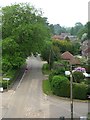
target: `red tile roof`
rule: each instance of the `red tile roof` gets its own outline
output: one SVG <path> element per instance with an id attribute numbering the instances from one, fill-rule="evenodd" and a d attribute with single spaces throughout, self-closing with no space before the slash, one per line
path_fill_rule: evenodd
<path id="1" fill-rule="evenodd" d="M 68 51 L 64 52 L 61 56 L 61 58 L 63 58 L 65 60 L 69 60 L 74 58 L 74 56 Z"/>
<path id="2" fill-rule="evenodd" d="M 80 64 L 80 60 L 79 59 L 74 57 L 70 52 L 66 51 L 67 52 L 64 52 L 61 56 L 62 59 L 66 60 L 71 64 Z"/>

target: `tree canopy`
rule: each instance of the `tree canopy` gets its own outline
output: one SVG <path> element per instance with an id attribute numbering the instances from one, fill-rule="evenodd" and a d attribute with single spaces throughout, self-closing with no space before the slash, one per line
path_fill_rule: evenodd
<path id="1" fill-rule="evenodd" d="M 43 17 L 42 16 L 42 11 L 40 11 L 34 8 L 34 7 L 27 3 L 23 3 L 19 4 L 15 4 L 10 6 L 3 7 L 2 10 L 2 37 L 3 41 L 2 44 L 3 52 L 2 56 L 3 66 L 3 70 L 7 70 L 12 68 L 13 69 L 17 67 L 17 68 L 21 66 L 25 61 L 25 60 L 31 53 L 32 52 L 41 52 L 42 49 L 45 42 L 46 41 L 50 38 L 50 34 L 47 19 Z"/>

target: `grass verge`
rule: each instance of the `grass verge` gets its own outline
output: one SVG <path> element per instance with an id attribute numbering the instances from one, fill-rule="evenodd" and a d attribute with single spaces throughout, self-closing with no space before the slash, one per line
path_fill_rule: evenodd
<path id="1" fill-rule="evenodd" d="M 49 75 L 51 72 L 51 70 L 49 70 L 49 66 L 46 62 L 44 65 L 43 63 L 42 72 L 44 75 Z"/>
<path id="2" fill-rule="evenodd" d="M 43 80 L 42 86 L 43 88 L 43 92 L 48 95 L 52 95 L 52 92 L 51 87 L 49 81 L 50 80 Z"/>

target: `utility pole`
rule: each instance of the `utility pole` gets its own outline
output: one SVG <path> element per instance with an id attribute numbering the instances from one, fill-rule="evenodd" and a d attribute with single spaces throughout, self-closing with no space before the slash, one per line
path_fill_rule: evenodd
<path id="1" fill-rule="evenodd" d="M 73 86 L 72 88 L 73 84 L 73 80 L 72 71 L 72 65 L 70 65 L 70 74 L 71 72 L 70 77 L 70 94 L 71 106 L 71 120 L 73 120 Z"/>

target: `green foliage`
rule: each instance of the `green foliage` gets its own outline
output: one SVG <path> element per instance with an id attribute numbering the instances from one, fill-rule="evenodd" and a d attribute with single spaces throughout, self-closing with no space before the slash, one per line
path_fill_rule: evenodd
<path id="1" fill-rule="evenodd" d="M 3 40 L 2 43 L 2 51 L 3 49 L 2 58 L 2 64 L 3 68 L 2 66 L 3 71 L 8 71 L 6 70 L 18 68 L 25 62 L 25 59 L 23 57 L 23 53 L 20 52 L 19 45 L 14 41 L 15 40 L 11 38 L 7 38 Z"/>
<path id="2" fill-rule="evenodd" d="M 79 31 L 83 28 L 83 24 L 79 22 L 75 23 L 75 26 L 71 28 L 70 32 L 72 36 L 73 35 L 77 35 Z"/>
<path id="3" fill-rule="evenodd" d="M 53 76 L 58 75 L 64 75 L 66 70 L 69 70 L 68 66 L 67 68 L 68 63 L 69 62 L 65 61 L 59 60 L 61 61 L 55 61 L 53 65 L 53 69 L 50 74 L 49 77 L 50 83 L 52 80 Z"/>
<path id="4" fill-rule="evenodd" d="M 64 76 L 54 76 L 51 83 L 51 87 L 54 94 L 60 96 L 65 97 L 69 97 L 70 93 L 69 95 L 70 91 L 70 87 L 69 80 Z"/>
<path id="5" fill-rule="evenodd" d="M 49 40 L 50 36 L 49 28 L 48 26 L 47 19 L 43 17 L 42 16 L 42 12 L 35 9 L 34 7 L 27 3 L 24 3 L 20 4 L 16 4 L 9 6 L 3 7 L 2 10 L 2 39 L 3 37 L 2 47 L 3 51 L 2 56 L 3 72 L 7 72 L 9 70 L 21 68 L 19 67 L 24 64 L 27 57 L 28 56 L 33 52 L 33 53 L 38 52 L 40 53 L 43 48 L 44 45 L 46 40 Z"/>
<path id="6" fill-rule="evenodd" d="M 55 71 L 53 69 L 49 75 L 49 80 L 51 83 L 53 78 L 56 74 Z"/>
<path id="7" fill-rule="evenodd" d="M 77 71 L 73 72 L 74 83 L 75 82 L 79 83 L 83 81 L 85 77 L 84 77 L 83 73 L 79 71 Z"/>
<path id="8" fill-rule="evenodd" d="M 65 73 L 65 67 L 61 67 L 63 66 L 60 67 L 55 70 L 55 74 L 58 75 L 64 75 Z"/>
<path id="9" fill-rule="evenodd" d="M 50 72 L 51 72 L 49 68 L 50 68 L 48 63 L 44 63 L 46 64 L 43 64 L 42 70 L 43 74 L 50 74 Z"/>
<path id="10" fill-rule="evenodd" d="M 74 83 L 73 88 L 73 98 L 78 99 L 83 99 L 81 100 L 87 99 L 87 90 L 88 86 L 85 84 L 78 83 Z"/>
<path id="11" fill-rule="evenodd" d="M 74 56 L 75 55 L 79 53 L 80 51 L 80 44 L 76 42 L 72 42 L 67 40 L 53 40 L 53 45 L 58 47 L 59 48 L 61 53 L 63 53 L 67 51 L 71 52 Z"/>
<path id="12" fill-rule="evenodd" d="M 42 84 L 43 90 L 43 92 L 48 95 L 51 95 L 52 93 L 52 92 L 49 80 L 43 80 L 43 86 Z"/>
<path id="13" fill-rule="evenodd" d="M 47 61 L 50 67 L 50 70 L 52 68 L 53 64 L 54 61 L 59 59 L 60 52 L 58 47 L 53 45 L 52 42 L 46 42 L 46 43 L 44 47 L 42 52 L 41 53 L 42 58 Z"/>
<path id="14" fill-rule="evenodd" d="M 0 85 L 4 88 L 2 89 L 7 89 L 7 85 L 11 85 L 10 84 L 11 81 L 3 80 L 1 82 L 0 80 Z"/>
<path id="15" fill-rule="evenodd" d="M 89 41 L 90 39 L 90 20 L 89 23 L 88 21 L 86 25 L 88 30 L 87 31 L 87 37 Z"/>
<path id="16" fill-rule="evenodd" d="M 67 67 L 69 63 L 68 62 L 63 60 L 58 60 L 60 61 L 55 61 L 53 65 L 53 69 L 56 70 L 60 68 L 62 69 L 63 67 L 65 70 L 69 70 L 69 68 Z"/>
<path id="17" fill-rule="evenodd" d="M 49 64 L 45 63 L 42 68 L 42 69 L 47 70 L 49 70 Z"/>
<path id="18" fill-rule="evenodd" d="M 51 24 L 50 25 L 50 29 L 52 34 L 59 35 L 62 33 L 68 33 L 69 32 L 69 28 L 63 27 L 58 24 L 53 24 L 55 25 Z"/>

